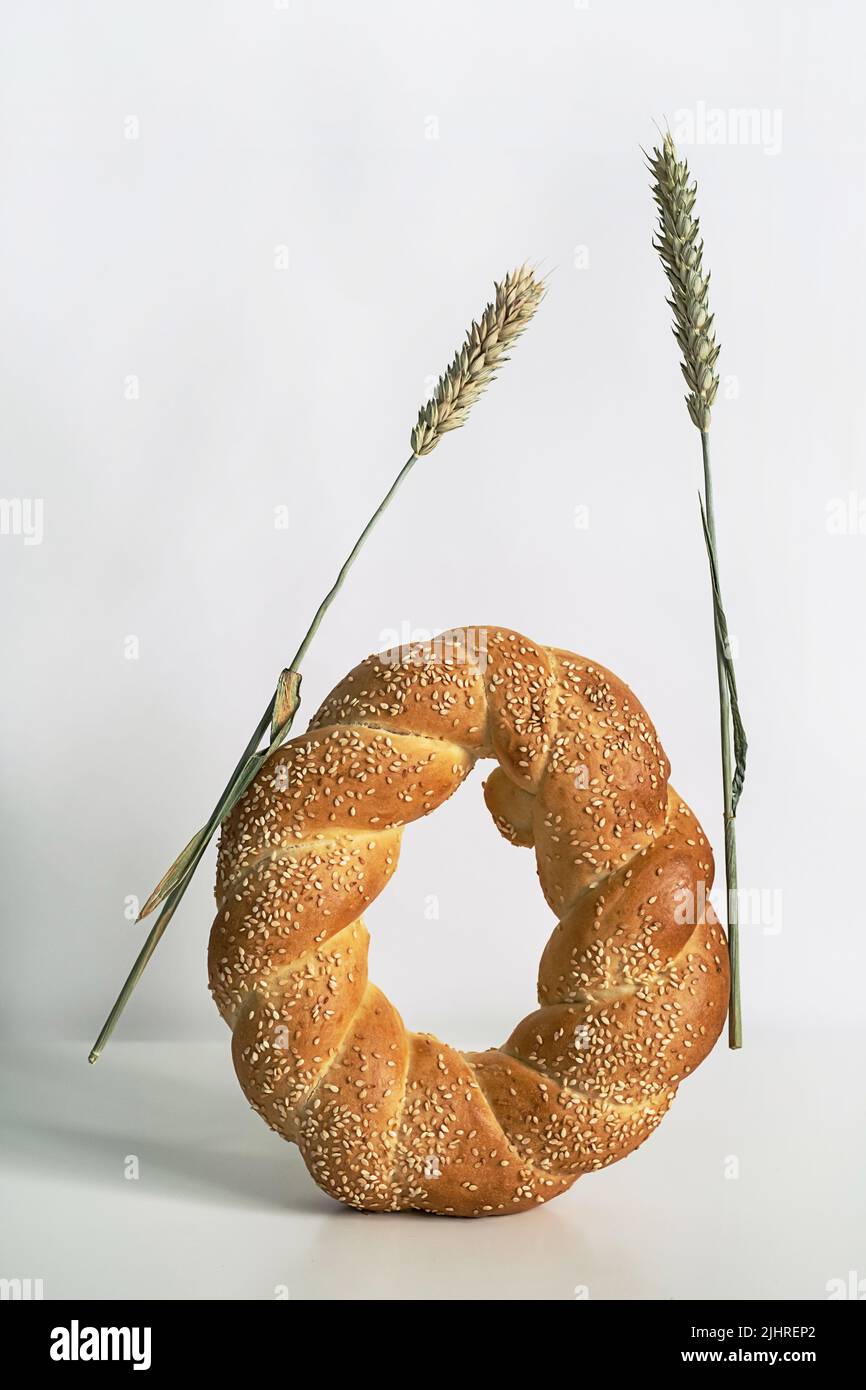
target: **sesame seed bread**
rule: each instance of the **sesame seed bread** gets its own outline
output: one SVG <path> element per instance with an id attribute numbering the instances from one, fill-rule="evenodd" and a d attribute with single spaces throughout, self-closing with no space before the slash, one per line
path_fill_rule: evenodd
<path id="1" fill-rule="evenodd" d="M 627 687 L 603 667 L 568 652 L 545 648 L 507 629 L 473 628 L 368 658 L 336 687 L 303 733 L 274 753 L 223 826 L 217 869 L 217 914 L 210 937 L 208 978 L 217 1006 L 232 1030 L 234 1066 L 249 1102 L 278 1133 L 297 1144 L 314 1179 L 330 1195 L 358 1209 L 477 1216 L 519 1212 L 562 1193 L 581 1175 L 623 1158 L 647 1138 L 663 1117 L 680 1083 L 708 1054 L 724 1025 L 728 991 L 728 948 L 712 910 L 700 911 L 713 879 L 713 854 L 696 819 L 668 783 L 669 764 L 646 712 Z M 542 891 L 557 920 L 538 969 L 538 1008 L 519 1023 L 501 1049 L 460 1054 L 431 1035 L 408 1032 L 394 1006 L 367 978 L 368 935 L 361 916 L 396 870 L 403 826 L 434 810 L 458 788 L 481 757 L 498 761 L 483 790 L 499 831 L 514 844 L 534 848 Z"/>

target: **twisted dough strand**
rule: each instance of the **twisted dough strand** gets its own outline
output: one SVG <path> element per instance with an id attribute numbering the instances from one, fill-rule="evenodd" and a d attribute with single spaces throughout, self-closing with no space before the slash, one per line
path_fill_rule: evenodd
<path id="1" fill-rule="evenodd" d="M 297 1143 L 315 1181 L 334 1197 L 365 1210 L 417 1209 L 451 1215 L 507 1214 L 541 1203 L 567 1189 L 579 1175 L 625 1157 L 657 1127 L 680 1083 L 710 1051 L 725 1021 L 728 964 L 725 938 L 710 909 L 704 922 L 700 910 L 713 878 L 712 852 L 696 819 L 668 784 L 668 763 L 650 720 L 629 689 L 607 670 L 568 652 L 544 648 L 509 630 L 475 628 L 367 659 L 335 688 L 304 733 L 271 758 L 225 825 L 218 858 L 217 911 L 209 946 L 209 985 L 232 1031 L 235 1069 L 249 1102 L 279 1134 Z M 558 921 L 539 962 L 538 1009 L 521 1021 L 502 1048 L 464 1055 L 430 1035 L 407 1032 L 394 1006 L 367 978 L 368 934 L 360 918 L 396 869 L 403 826 L 441 805 L 483 756 L 499 762 L 485 785 L 485 799 L 499 830 L 515 845 L 534 846 L 541 888 Z M 482 660 L 465 634 L 481 634 Z"/>

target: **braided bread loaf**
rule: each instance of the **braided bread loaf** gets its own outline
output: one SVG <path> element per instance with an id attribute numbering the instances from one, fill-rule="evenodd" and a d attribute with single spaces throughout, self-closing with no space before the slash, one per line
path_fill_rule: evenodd
<path id="1" fill-rule="evenodd" d="M 249 1102 L 278 1133 L 297 1144 L 313 1177 L 326 1192 L 354 1207 L 382 1212 L 409 1208 L 465 1216 L 518 1212 L 567 1190 L 579 1175 L 625 1157 L 657 1127 L 679 1084 L 710 1051 L 724 1023 L 728 985 L 727 943 L 712 911 L 694 913 L 713 881 L 712 851 L 692 813 L 668 784 L 669 765 L 649 718 L 628 688 L 607 670 L 572 653 L 544 648 L 507 629 L 468 629 L 368 659 L 336 686 L 303 734 L 272 755 L 225 825 L 218 855 L 218 911 L 209 942 L 209 984 L 220 1012 L 232 1029 L 234 1066 Z M 537 1010 L 524 1018 L 501 1049 L 460 1054 L 431 1035 L 407 1032 L 395 1007 L 367 978 L 368 934 L 360 917 L 396 869 L 403 826 L 433 810 L 455 791 L 480 757 L 499 761 L 485 785 L 485 799 L 500 832 L 515 845 L 534 846 L 543 894 L 558 920 L 540 961 Z"/>

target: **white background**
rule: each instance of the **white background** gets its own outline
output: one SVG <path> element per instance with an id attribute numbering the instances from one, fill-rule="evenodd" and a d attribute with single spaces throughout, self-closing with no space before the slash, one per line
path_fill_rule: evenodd
<path id="1" fill-rule="evenodd" d="M 124 917 L 128 898 L 144 896 L 209 809 L 346 551 L 405 458 L 417 409 L 502 273 L 527 258 L 549 273 L 549 297 L 470 423 L 416 468 L 323 626 L 304 669 L 304 715 L 364 654 L 393 639 L 462 624 L 502 624 L 599 659 L 631 684 L 653 717 L 673 765 L 673 781 L 721 846 L 716 688 L 706 561 L 697 507 L 701 447 L 684 405 L 642 154 L 667 117 L 696 175 L 723 375 L 712 431 L 720 562 L 751 754 L 739 821 L 740 875 L 754 908 L 742 942 L 746 1049 L 712 1056 L 646 1151 L 537 1214 L 554 1233 L 603 1221 L 605 1183 L 640 1215 L 653 1164 L 674 1173 L 698 1144 L 721 1265 L 695 1274 L 696 1230 L 643 1274 L 625 1257 L 604 1293 L 750 1292 L 823 1295 L 827 1280 L 864 1261 L 862 1196 L 854 1182 L 861 1139 L 863 767 L 864 402 L 864 23 L 856 3 L 501 3 L 46 3 L 5 5 L 0 80 L 2 496 L 43 502 L 42 544 L 0 535 L 4 621 L 5 923 L 2 1020 L 13 1095 L 14 1159 L 34 1206 L 76 1207 L 64 1184 L 121 1181 L 113 1155 L 145 1147 L 165 1118 L 143 1090 L 133 1137 L 114 1102 L 131 1052 L 113 1043 L 95 1071 L 82 1060 L 145 933 Z M 551 926 L 528 856 L 500 840 L 482 805 L 479 773 L 451 804 L 407 833 L 399 875 L 370 913 L 372 974 L 414 1026 L 461 1046 L 495 1045 L 533 1004 L 536 961 Z M 212 851 L 123 1018 L 119 1040 L 167 1040 L 178 1111 L 196 1110 L 192 1041 L 214 1044 L 213 1085 L 221 1088 L 220 1133 L 192 1134 L 185 1178 L 163 1151 L 161 1196 L 171 1230 L 197 1198 L 195 1155 L 236 1128 L 282 1172 L 325 1224 L 340 1216 L 234 1094 L 227 1035 L 206 993 L 205 948 L 212 912 Z M 767 1195 L 784 1154 L 792 1201 L 815 1225 L 802 1256 L 760 1265 Z M 50 1237 L 24 1222 L 13 1275 L 57 1268 L 53 1292 L 78 1292 L 83 1276 L 62 1262 L 63 1229 Z M 733 1153 L 764 1176 L 736 1209 L 755 1249 L 730 1235 L 722 1160 Z M 554 1262 L 503 1296 L 571 1296 L 569 1239 Z M 269 1296 L 249 1270 L 219 1273 L 206 1291 Z M 394 1279 L 429 1295 L 417 1233 Z M 757 111 L 759 139 L 741 140 L 731 111 Z M 214 1211 L 231 1223 L 237 1193 L 215 1181 Z M 51 1048 L 66 1038 L 85 1045 L 70 1049 L 61 1088 Z M 333 1273 L 314 1287 L 318 1296 L 352 1296 Z M 43 1060 L 15 1061 L 33 1039 Z"/>

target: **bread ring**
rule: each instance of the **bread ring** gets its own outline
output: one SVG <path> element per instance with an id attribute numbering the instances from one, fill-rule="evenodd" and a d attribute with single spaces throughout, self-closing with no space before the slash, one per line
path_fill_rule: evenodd
<path id="1" fill-rule="evenodd" d="M 712 910 L 702 911 L 713 876 L 713 853 L 693 814 L 668 784 L 669 765 L 648 715 L 627 687 L 606 669 L 570 652 L 543 647 L 507 629 L 473 628 L 370 657 L 340 682 L 303 733 L 274 753 L 224 825 L 218 857 L 216 914 L 209 945 L 209 987 L 232 1031 L 234 1067 L 250 1104 L 283 1137 L 297 1143 L 313 1178 L 330 1195 L 358 1209 L 474 1216 L 518 1212 L 561 1194 L 583 1173 L 606 1166 L 633 1151 L 658 1125 L 681 1082 L 709 1053 L 724 1023 L 728 991 L 728 947 Z M 537 1010 L 520 1022 L 502 1048 L 462 1054 L 430 1035 L 407 1032 L 395 1007 L 367 978 L 368 934 L 360 917 L 395 872 L 403 826 L 432 811 L 454 792 L 481 757 L 499 762 L 483 789 L 497 828 L 515 845 L 534 846 L 542 892 L 558 920 L 540 961 Z"/>

